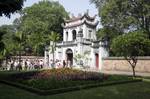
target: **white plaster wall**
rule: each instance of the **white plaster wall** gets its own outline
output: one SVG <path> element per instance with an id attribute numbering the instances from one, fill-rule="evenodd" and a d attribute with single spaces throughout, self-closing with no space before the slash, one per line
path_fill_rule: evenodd
<path id="1" fill-rule="evenodd" d="M 91 55 L 91 47 L 86 45 L 84 45 L 83 48 L 83 54 L 82 52 L 83 56 L 85 52 L 88 51 L 90 53 L 85 55 L 87 56 L 84 56 L 88 58 L 88 60 L 86 60 L 85 58 L 84 63 L 86 66 L 91 66 L 91 58 L 92 60 Z"/>
<path id="2" fill-rule="evenodd" d="M 105 53 L 106 53 L 104 49 L 102 48 L 98 49 L 101 51 L 98 52 L 98 50 L 90 47 L 90 44 L 89 46 L 85 45 L 83 45 L 77 41 L 78 42 L 77 46 L 66 47 L 60 48 L 56 48 L 55 55 L 55 59 L 57 59 L 61 60 L 61 62 L 64 60 L 66 60 L 66 50 L 70 48 L 71 50 L 72 48 L 73 54 L 73 58 L 76 53 L 83 55 L 85 51 L 90 50 L 90 54 L 89 56 L 91 59 L 91 61 L 89 65 L 92 67 L 90 68 L 94 68 L 96 67 L 95 54 L 96 53 L 99 53 L 99 58 L 106 55 L 107 56 Z M 65 29 L 63 31 L 63 41 L 71 41 L 73 40 L 73 36 L 72 31 L 75 30 L 76 30 L 77 35 L 78 33 L 81 30 L 79 29 L 83 29 L 83 38 L 90 39 L 92 39 L 96 40 L 96 29 L 91 28 L 84 24 L 83 25 L 71 28 Z M 66 26 L 69 25 L 80 23 L 82 21 L 87 20 L 84 18 L 85 19 L 74 22 L 68 23 L 67 22 Z M 91 37 L 89 38 L 89 30 L 93 31 L 91 33 Z M 52 59 L 52 55 L 53 54 L 49 53 L 50 58 L 48 59 L 50 60 Z M 67 38 L 66 36 L 66 32 L 68 32 L 68 39 L 65 38 Z M 76 65 L 74 59 L 73 61 L 73 65 Z M 81 37 L 80 40 L 82 40 Z M 61 53 L 61 54 L 59 53 L 60 51 Z"/>
<path id="3" fill-rule="evenodd" d="M 86 25 L 84 23 L 83 28 L 83 38 L 86 38 L 87 28 L 86 30 Z"/>
<path id="4" fill-rule="evenodd" d="M 91 60 L 92 58 L 91 64 L 91 68 L 95 68 L 95 55 L 94 50 L 95 49 L 91 48 Z"/>
<path id="5" fill-rule="evenodd" d="M 63 31 L 63 41 L 66 41 L 66 34 L 67 30 L 65 28 Z"/>
<path id="6" fill-rule="evenodd" d="M 109 56 L 109 54 L 107 50 L 105 50 L 107 49 L 101 46 L 99 48 L 99 69 L 102 70 L 103 63 L 102 59 Z"/>
<path id="7" fill-rule="evenodd" d="M 83 27 L 84 31 L 83 32 L 83 38 L 87 39 L 91 39 L 96 40 L 96 29 L 91 28 L 84 24 Z M 93 31 L 91 33 L 91 37 L 89 37 L 89 30 Z"/>

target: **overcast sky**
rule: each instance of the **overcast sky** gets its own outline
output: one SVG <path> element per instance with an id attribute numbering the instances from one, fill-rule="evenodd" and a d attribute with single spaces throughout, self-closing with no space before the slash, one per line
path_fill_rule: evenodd
<path id="1" fill-rule="evenodd" d="M 77 16 L 79 13 L 83 13 L 87 11 L 88 8 L 89 10 L 90 15 L 92 15 L 92 16 L 98 13 L 97 10 L 93 4 L 90 4 L 89 0 L 53 0 L 55 1 L 59 1 L 59 3 L 63 5 L 67 12 L 73 13 L 73 14 Z M 12 14 L 10 19 L 4 16 L 2 17 L 0 17 L 0 25 L 8 24 L 12 24 L 13 20 L 18 17 L 20 16 L 17 14 Z M 25 4 L 24 2 L 24 7 L 32 6 L 34 3 L 38 3 L 39 1 L 43 1 L 41 0 L 26 0 Z"/>

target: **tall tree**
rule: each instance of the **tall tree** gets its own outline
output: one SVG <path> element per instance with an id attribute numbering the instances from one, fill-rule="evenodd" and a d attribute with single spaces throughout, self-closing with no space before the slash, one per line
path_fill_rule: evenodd
<path id="1" fill-rule="evenodd" d="M 22 32 L 20 32 L 16 31 L 16 30 L 13 25 L 4 25 L 0 27 L 0 30 L 5 31 L 3 32 L 4 34 L 2 38 L 2 40 L 5 46 L 4 51 L 5 49 L 6 55 L 5 53 L 6 57 L 8 54 L 8 56 L 12 55 L 16 55 L 19 54 L 20 49 L 24 50 L 22 49 L 24 49 L 23 46 L 24 48 L 25 37 Z"/>
<path id="2" fill-rule="evenodd" d="M 16 49 L 15 48 L 17 44 L 14 43 L 15 39 L 14 41 L 14 36 L 15 32 L 14 29 L 12 25 L 4 25 L 0 27 L 0 31 L 4 34 L 3 35 L 1 39 L 3 39 L 0 41 L 2 41 L 4 46 L 2 50 L 1 49 L 1 54 L 0 52 L 2 60 L 5 59 L 6 61 L 6 66 L 8 62 L 8 59 L 13 55 L 15 55 Z M 0 47 L 2 48 L 2 46 Z"/>
<path id="3" fill-rule="evenodd" d="M 105 4 L 107 2 L 105 1 L 109 1 L 107 0 L 90 0 L 90 2 L 95 4 L 96 5 L 96 9 L 97 7 L 100 11 Z"/>
<path id="4" fill-rule="evenodd" d="M 53 56 L 53 65 L 55 65 L 55 57 L 54 53 L 56 48 L 56 42 L 59 41 L 60 37 L 60 34 L 59 34 L 55 32 L 51 32 L 51 33 L 48 37 L 48 38 L 50 41 L 50 49 Z"/>
<path id="5" fill-rule="evenodd" d="M 149 40 L 147 35 L 145 33 L 141 33 L 141 31 L 134 31 L 136 32 L 132 32 L 124 35 L 119 36 L 113 40 L 112 46 L 111 47 L 113 51 L 114 52 L 119 56 L 124 56 L 124 58 L 128 61 L 132 68 L 133 72 L 133 77 L 135 77 L 135 68 L 138 60 L 138 56 L 150 55 L 150 40 Z"/>
<path id="6" fill-rule="evenodd" d="M 99 15 L 101 18 L 102 25 L 104 26 L 116 28 L 118 31 L 123 32 L 138 30 L 145 30 L 149 35 L 150 38 L 150 1 L 148 0 L 105 0 L 105 2 L 102 7 L 98 5 L 101 2 L 93 2 L 98 6 L 102 8 L 100 9 L 99 10 Z M 102 0 L 92 0 L 95 1 L 104 1 Z"/>
<path id="7" fill-rule="evenodd" d="M 4 31 L 0 30 L 0 59 L 4 58 L 3 57 L 3 53 L 4 47 L 5 49 L 4 42 L 2 40 L 4 33 Z"/>
<path id="8" fill-rule="evenodd" d="M 21 56 L 22 52 L 24 49 L 24 40 L 25 40 L 24 36 L 22 32 L 16 32 L 14 37 L 16 38 L 14 38 L 15 42 L 13 43 L 16 43 L 16 46 L 15 46 L 17 53 L 19 57 L 19 66 L 21 66 L 20 62 L 21 64 Z"/>
<path id="9" fill-rule="evenodd" d="M 0 16 L 4 15 L 3 14 L 8 17 L 10 17 L 10 14 L 15 13 L 13 12 L 17 12 L 16 11 L 21 9 L 23 5 L 23 2 L 26 0 L 0 0 Z"/>
<path id="10" fill-rule="evenodd" d="M 12 25 L 4 25 L 0 27 L 0 46 L 1 58 L 5 56 L 7 54 L 3 54 L 7 51 L 5 51 L 7 46 L 9 44 L 11 44 L 7 42 L 8 44 L 6 44 L 6 40 L 9 35 L 9 37 L 12 37 L 13 32 L 14 34 L 14 29 Z M 10 38 L 7 40 L 12 40 Z M 6 36 L 7 34 L 7 37 Z"/>
<path id="11" fill-rule="evenodd" d="M 110 47 L 111 43 L 112 45 L 112 40 L 116 37 L 122 34 L 124 33 L 122 33 L 117 31 L 115 28 L 111 27 L 102 27 L 104 28 L 100 28 L 97 32 L 97 38 L 103 41 L 107 41 L 107 45 L 109 52 L 110 57 L 111 56 L 115 56 L 114 55 L 111 50 Z"/>
<path id="12" fill-rule="evenodd" d="M 36 47 L 37 44 L 37 48 L 38 47 L 42 45 L 46 42 L 48 43 L 50 41 L 45 41 L 49 34 L 53 31 L 58 33 L 62 35 L 63 30 L 61 25 L 64 21 L 65 20 L 63 19 L 68 17 L 68 13 L 65 11 L 64 7 L 57 2 L 51 1 L 44 0 L 46 1 L 42 1 L 37 4 L 34 4 L 33 6 L 25 8 L 22 13 L 23 16 L 21 20 L 20 29 L 26 35 L 28 40 L 31 41 L 33 41 L 32 43 L 31 45 L 29 41 L 29 43 L 28 45 L 35 47 Z M 33 43 L 34 42 L 36 43 L 33 44 Z M 45 40 L 42 39 L 44 38 Z"/>

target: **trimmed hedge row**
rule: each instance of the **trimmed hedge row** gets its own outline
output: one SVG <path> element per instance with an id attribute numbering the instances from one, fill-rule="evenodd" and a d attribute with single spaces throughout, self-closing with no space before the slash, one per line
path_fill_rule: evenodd
<path id="1" fill-rule="evenodd" d="M 31 87 L 21 84 L 8 81 L 4 80 L 0 80 L 0 84 L 1 83 L 13 86 L 19 88 L 23 89 L 30 92 L 40 95 L 50 95 L 64 93 L 66 92 L 79 90 L 83 89 L 87 89 L 96 87 L 105 86 L 114 85 L 121 84 L 130 83 L 139 82 L 143 80 L 141 79 L 136 79 L 132 80 L 128 80 L 120 81 L 115 82 L 117 81 L 106 82 L 93 84 L 82 85 L 73 87 L 63 88 L 56 89 L 46 90 L 42 90 L 35 88 Z"/>

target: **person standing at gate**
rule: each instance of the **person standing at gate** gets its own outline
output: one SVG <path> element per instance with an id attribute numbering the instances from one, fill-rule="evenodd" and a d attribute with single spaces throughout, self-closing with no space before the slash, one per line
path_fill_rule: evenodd
<path id="1" fill-rule="evenodd" d="M 66 66 L 66 63 L 64 59 L 63 61 L 63 68 L 67 67 Z"/>

